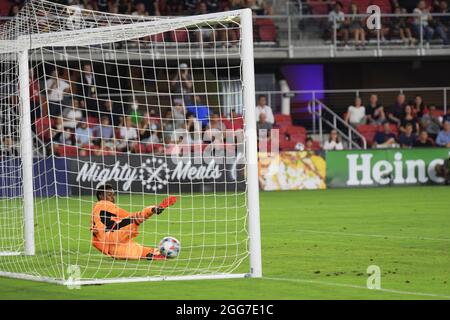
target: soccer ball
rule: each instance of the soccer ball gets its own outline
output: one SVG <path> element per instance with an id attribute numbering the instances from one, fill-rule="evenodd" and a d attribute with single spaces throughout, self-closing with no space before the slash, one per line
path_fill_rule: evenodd
<path id="1" fill-rule="evenodd" d="M 181 246 L 180 241 L 173 237 L 168 236 L 162 239 L 159 244 L 159 249 L 162 255 L 164 255 L 168 258 L 174 258 L 178 256 L 180 252 Z"/>

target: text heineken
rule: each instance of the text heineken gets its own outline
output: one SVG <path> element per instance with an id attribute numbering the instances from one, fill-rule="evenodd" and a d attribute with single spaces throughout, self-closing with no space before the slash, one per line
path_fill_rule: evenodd
<path id="1" fill-rule="evenodd" d="M 436 175 L 436 165 L 442 164 L 444 160 L 449 154 L 449 149 L 409 149 L 405 150 L 393 149 L 385 150 L 367 150 L 327 152 L 327 187 L 379 186 L 387 185 L 391 184 L 395 185 L 434 184 L 440 184 L 444 182 L 444 179 Z"/>

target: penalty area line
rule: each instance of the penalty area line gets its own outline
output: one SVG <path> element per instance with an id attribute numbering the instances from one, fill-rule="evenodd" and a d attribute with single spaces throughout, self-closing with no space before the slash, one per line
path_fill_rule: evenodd
<path id="1" fill-rule="evenodd" d="M 321 281 L 316 280 L 296 279 L 283 278 L 273 277 L 263 277 L 263 279 L 277 281 L 281 281 L 299 283 L 307 283 L 323 285 L 329 286 L 349 288 L 357 289 L 361 289 L 370 291 L 377 292 L 377 291 L 391 293 L 405 295 L 410 295 L 426 297 L 438 298 L 449 299 L 450 301 L 450 296 L 443 295 L 439 294 L 429 293 L 414 292 L 391 289 L 382 288 L 378 289 L 370 289 L 364 286 L 347 284 L 331 282 Z"/>

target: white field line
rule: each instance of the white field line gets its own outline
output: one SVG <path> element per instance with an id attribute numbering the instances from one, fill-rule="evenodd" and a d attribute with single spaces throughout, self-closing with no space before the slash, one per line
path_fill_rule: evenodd
<path id="1" fill-rule="evenodd" d="M 345 236 L 371 237 L 380 238 L 387 238 L 402 239 L 419 240 L 440 241 L 446 241 L 450 242 L 450 238 L 436 238 L 417 236 L 418 237 L 410 236 L 404 236 L 388 235 L 370 234 L 352 233 L 344 232 L 322 231 L 303 229 L 297 229 L 294 231 L 305 232 L 323 234 L 327 234 Z"/>
<path id="2" fill-rule="evenodd" d="M 378 291 L 391 293 L 405 295 L 409 295 L 427 297 L 437 298 L 448 299 L 450 300 L 450 296 L 442 295 L 441 294 L 427 293 L 416 292 L 382 288 L 378 289 L 368 289 L 367 287 L 363 286 L 346 284 L 330 282 L 320 281 L 314 280 L 292 279 L 287 278 L 269 277 L 263 277 L 263 279 L 277 281 L 282 281 L 298 283 L 309 283 L 329 286 L 340 287 L 359 289 L 367 290 L 372 291 Z"/>

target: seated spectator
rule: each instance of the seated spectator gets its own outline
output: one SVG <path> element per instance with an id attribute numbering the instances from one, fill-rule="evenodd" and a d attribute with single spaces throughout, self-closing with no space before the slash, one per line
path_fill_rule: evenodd
<path id="1" fill-rule="evenodd" d="M 203 143 L 202 142 L 202 127 L 200 121 L 198 121 L 193 113 L 187 113 L 186 116 L 186 130 L 189 132 L 192 143 L 197 144 Z"/>
<path id="2" fill-rule="evenodd" d="M 275 121 L 274 118 L 273 112 L 271 107 L 267 105 L 267 99 L 265 95 L 260 95 L 258 98 L 258 102 L 256 108 L 256 119 L 260 119 L 260 114 L 262 113 L 266 114 L 266 121 L 271 124 L 273 125 Z"/>
<path id="3" fill-rule="evenodd" d="M 191 145 L 192 143 L 189 132 L 186 130 L 186 126 L 185 124 L 181 127 L 176 129 L 172 132 L 171 141 L 172 141 L 179 145 Z"/>
<path id="4" fill-rule="evenodd" d="M 162 137 L 163 141 L 166 141 L 166 137 L 170 137 L 172 136 L 172 132 L 175 130 L 174 126 L 174 122 L 172 116 L 172 112 L 171 110 L 167 110 L 162 120 L 161 125 Z"/>
<path id="5" fill-rule="evenodd" d="M 423 99 L 421 95 L 416 95 L 414 102 L 412 105 L 413 109 L 413 114 L 418 118 L 420 118 L 425 114 L 429 112 L 428 108 L 423 101 Z"/>
<path id="6" fill-rule="evenodd" d="M 366 112 L 367 120 L 368 124 L 373 124 L 378 125 L 383 123 L 386 119 L 386 118 L 383 105 L 378 102 L 378 96 L 375 94 L 371 94 L 368 105 L 366 108 Z"/>
<path id="7" fill-rule="evenodd" d="M 254 14 L 259 15 L 271 15 L 273 14 L 272 7 L 263 0 L 245 0 L 245 7 L 250 8 L 253 12 Z"/>
<path id="8" fill-rule="evenodd" d="M 433 19 L 430 13 L 430 8 L 428 8 L 425 0 L 420 0 L 417 5 L 413 12 L 417 16 L 414 18 L 413 27 L 416 35 L 420 35 L 422 28 L 423 38 L 427 45 L 428 45 L 433 36 L 435 31 L 431 26 Z"/>
<path id="9" fill-rule="evenodd" d="M 341 2 L 337 1 L 334 6 L 334 8 L 328 15 L 328 19 L 329 31 L 331 35 L 333 35 L 336 28 L 336 34 L 342 34 L 343 39 L 345 47 L 349 46 L 348 45 L 349 33 L 348 24 L 344 13 L 342 10 L 343 6 Z M 332 36 L 332 40 L 334 43 L 334 36 Z"/>
<path id="10" fill-rule="evenodd" d="M 424 147 L 422 148 L 432 147 L 434 146 L 431 140 L 429 139 L 428 134 L 425 130 L 422 130 L 420 133 L 419 137 L 415 142 L 413 146 L 416 147 Z"/>
<path id="11" fill-rule="evenodd" d="M 119 133 L 119 139 L 117 147 L 117 149 L 121 151 L 125 151 L 132 150 L 134 145 L 138 138 L 138 133 L 136 128 L 134 127 L 132 119 L 130 116 L 126 116 L 124 120 L 124 125 L 120 128 Z"/>
<path id="12" fill-rule="evenodd" d="M 443 124 L 443 128 L 439 133 L 436 139 L 436 145 L 442 147 L 450 147 L 450 123 L 449 121 L 445 121 Z"/>
<path id="13" fill-rule="evenodd" d="M 447 107 L 447 111 L 445 115 L 443 116 L 443 120 L 442 120 L 443 122 L 448 121 L 450 122 L 450 108 Z"/>
<path id="14" fill-rule="evenodd" d="M 204 25 L 200 25 L 196 30 L 195 34 L 197 42 L 205 44 L 210 47 L 214 46 L 214 42 L 216 38 L 216 34 L 215 30 L 212 26 L 205 24 Z M 197 5 L 197 10 L 195 11 L 195 15 L 200 15 L 207 14 L 208 12 L 208 7 L 206 2 L 204 1 L 200 1 Z"/>
<path id="15" fill-rule="evenodd" d="M 331 150 L 343 150 L 343 145 L 338 134 L 337 130 L 333 129 L 330 133 L 329 138 L 325 143 L 323 147 L 323 149 L 328 151 Z"/>
<path id="16" fill-rule="evenodd" d="M 313 139 L 311 137 L 307 137 L 305 141 L 304 151 L 308 152 L 312 153 L 310 152 L 314 153 L 315 149 L 314 151 L 314 146 Z"/>
<path id="17" fill-rule="evenodd" d="M 406 105 L 405 99 L 406 101 L 406 99 L 404 94 L 400 93 L 397 97 L 396 101 L 393 105 L 389 107 L 387 111 L 386 110 L 387 120 L 391 123 L 395 124 L 398 126 L 402 125 L 401 124 L 401 120 L 404 116 L 404 109 Z"/>
<path id="18" fill-rule="evenodd" d="M 362 101 L 360 97 L 356 97 L 355 100 L 355 105 L 353 106 L 354 105 L 349 106 L 345 117 L 345 121 L 349 124 L 355 127 L 362 124 L 365 124 L 366 120 L 366 115 L 365 108 L 366 107 L 362 106 Z"/>
<path id="19" fill-rule="evenodd" d="M 443 41 L 444 46 L 449 44 L 450 22 L 450 18 L 448 15 L 446 16 L 438 16 L 434 17 L 435 30 L 436 32 Z M 449 13 L 448 9 L 448 5 L 447 1 L 443 0 L 439 0 L 439 7 L 436 13 L 445 14 Z"/>
<path id="20" fill-rule="evenodd" d="M 398 32 L 401 40 L 403 41 L 405 46 L 414 46 L 417 40 L 413 37 L 411 31 L 410 27 L 410 23 L 408 22 L 407 17 L 403 17 L 395 16 L 396 17 L 391 17 L 391 23 L 390 27 L 392 32 Z M 406 9 L 403 8 L 397 5 L 394 10 L 395 15 L 396 14 L 405 14 L 407 13 Z"/>
<path id="21" fill-rule="evenodd" d="M 19 155 L 18 146 L 10 136 L 3 136 L 2 142 L 0 148 L 0 156 L 3 157 L 18 157 Z"/>
<path id="22" fill-rule="evenodd" d="M 203 141 L 208 142 L 214 142 L 218 143 L 223 142 L 223 135 L 226 129 L 218 114 L 212 114 L 209 122 L 205 129 L 205 131 L 203 137 Z"/>
<path id="23" fill-rule="evenodd" d="M 366 36 L 364 28 L 365 26 L 365 18 L 356 15 L 360 14 L 358 7 L 356 3 L 352 3 L 351 6 L 350 10 L 349 25 L 349 31 L 352 36 L 353 36 L 354 42 L 357 48 L 357 50 L 359 46 L 364 47 L 365 43 Z"/>
<path id="24" fill-rule="evenodd" d="M 436 106 L 434 105 L 430 105 L 429 112 L 423 115 L 420 120 L 420 123 L 424 131 L 426 131 L 429 136 L 433 139 L 435 139 L 440 130 L 440 121 L 438 117 L 434 114 L 434 110 L 436 110 Z"/>
<path id="25" fill-rule="evenodd" d="M 388 122 L 385 122 L 383 126 L 383 131 L 378 131 L 374 137 L 374 141 L 373 148 L 388 148 L 397 147 L 398 145 L 396 139 L 396 137 L 394 133 L 392 133 L 390 125 Z"/>
<path id="26" fill-rule="evenodd" d="M 86 119 L 80 119 L 82 120 L 78 122 L 78 125 L 75 131 L 76 139 L 78 145 L 88 145 L 90 144 L 93 137 L 93 133 L 91 128 L 89 128 Z"/>
<path id="27" fill-rule="evenodd" d="M 185 108 L 183 104 L 183 100 L 179 98 L 175 99 L 174 98 L 173 116 L 175 128 L 180 128 L 186 121 L 186 112 Z"/>
<path id="28" fill-rule="evenodd" d="M 108 116 L 102 116 L 101 121 L 101 123 L 97 125 L 93 128 L 93 135 L 97 138 L 102 140 L 106 142 L 110 142 L 114 137 L 114 129 L 110 122 L 110 117 Z"/>
<path id="29" fill-rule="evenodd" d="M 407 124 L 411 124 L 412 126 L 413 133 L 415 133 L 419 131 L 419 124 L 417 119 L 413 114 L 413 110 L 411 106 L 410 105 L 406 105 L 404 111 L 405 112 L 404 116 L 401 120 L 401 124 L 400 128 L 399 128 L 401 132 L 406 132 L 406 128 Z"/>
<path id="30" fill-rule="evenodd" d="M 76 143 L 75 137 L 72 130 L 68 128 L 64 128 L 63 123 L 63 118 L 61 117 L 56 117 L 51 131 L 52 137 L 52 141 L 56 143 L 56 144 L 75 145 Z"/>
<path id="31" fill-rule="evenodd" d="M 79 107 L 79 101 L 73 98 L 72 102 L 72 106 L 64 109 L 62 115 L 64 120 L 63 122 L 64 128 L 68 128 L 74 131 L 75 131 L 76 127 L 78 123 L 82 118 L 86 116 Z"/>
<path id="32" fill-rule="evenodd" d="M 257 138 L 259 139 L 264 137 L 265 138 L 269 138 L 270 136 L 270 132 L 272 128 L 272 124 L 266 121 L 266 117 L 267 117 L 265 113 L 261 113 L 259 117 L 259 121 L 257 123 L 257 130 L 258 134 Z"/>
<path id="33" fill-rule="evenodd" d="M 409 148 L 413 146 L 417 139 L 416 135 L 413 131 L 413 124 L 408 122 L 405 126 L 405 130 L 404 131 L 400 133 L 399 139 L 399 143 L 402 148 Z"/>

